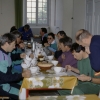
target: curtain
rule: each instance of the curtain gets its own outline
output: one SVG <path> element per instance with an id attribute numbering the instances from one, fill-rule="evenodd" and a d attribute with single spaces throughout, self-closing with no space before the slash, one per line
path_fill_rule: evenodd
<path id="1" fill-rule="evenodd" d="M 23 24 L 23 0 L 15 0 L 15 24 L 17 28 L 21 27 Z"/>

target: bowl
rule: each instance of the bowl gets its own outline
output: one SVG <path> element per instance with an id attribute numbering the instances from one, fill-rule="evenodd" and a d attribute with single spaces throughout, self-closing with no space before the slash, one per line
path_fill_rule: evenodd
<path id="1" fill-rule="evenodd" d="M 58 63 L 58 61 L 54 60 L 52 60 L 51 62 L 55 67 Z"/>
<path id="2" fill-rule="evenodd" d="M 56 74 L 57 74 L 62 71 L 62 67 L 54 67 L 54 70 Z"/>
<path id="3" fill-rule="evenodd" d="M 36 73 L 38 71 L 38 67 L 30 67 L 30 70 L 32 74 Z"/>
<path id="4" fill-rule="evenodd" d="M 27 69 L 29 67 L 26 63 L 22 62 L 21 64 L 22 68 Z"/>
<path id="5" fill-rule="evenodd" d="M 51 67 L 54 65 L 51 63 L 44 62 L 40 62 L 37 64 L 40 69 L 45 71 L 51 69 Z"/>
<path id="6" fill-rule="evenodd" d="M 47 56 L 49 60 L 52 60 L 54 56 L 52 54 L 51 56 Z"/>

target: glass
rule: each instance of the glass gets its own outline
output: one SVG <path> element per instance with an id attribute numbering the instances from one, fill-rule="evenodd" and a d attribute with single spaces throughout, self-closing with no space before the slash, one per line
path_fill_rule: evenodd
<path id="1" fill-rule="evenodd" d="M 30 18 L 31 18 L 31 13 L 27 13 L 27 17 Z"/>
<path id="2" fill-rule="evenodd" d="M 43 7 L 46 7 L 47 9 L 47 3 L 43 3 Z"/>
<path id="3" fill-rule="evenodd" d="M 36 12 L 36 8 L 32 8 L 32 12 Z"/>
<path id="4" fill-rule="evenodd" d="M 35 19 L 36 17 L 36 13 L 32 13 L 32 18 Z"/>
<path id="5" fill-rule="evenodd" d="M 31 18 L 27 18 L 27 23 L 31 23 Z"/>
<path id="6" fill-rule="evenodd" d="M 47 2 L 47 0 L 43 0 L 43 2 Z"/>
<path id="7" fill-rule="evenodd" d="M 36 2 L 32 2 L 32 7 L 36 7 Z"/>
<path id="8" fill-rule="evenodd" d="M 43 20 L 42 19 L 38 19 L 38 23 L 41 24 L 43 23 Z"/>
<path id="9" fill-rule="evenodd" d="M 42 3 L 39 3 L 38 7 L 42 7 L 43 6 Z"/>
<path id="10" fill-rule="evenodd" d="M 35 24 L 36 23 L 36 19 L 32 19 L 31 21 L 33 21 L 31 23 Z"/>
<path id="11" fill-rule="evenodd" d="M 27 8 L 27 12 L 31 12 L 31 8 Z"/>
<path id="12" fill-rule="evenodd" d="M 38 8 L 38 12 L 43 12 L 43 9 L 42 8 Z"/>
<path id="13" fill-rule="evenodd" d="M 38 14 L 38 18 L 41 19 L 42 17 L 42 12 L 39 12 Z"/>
<path id="14" fill-rule="evenodd" d="M 27 7 L 31 7 L 31 2 L 27 2 Z"/>

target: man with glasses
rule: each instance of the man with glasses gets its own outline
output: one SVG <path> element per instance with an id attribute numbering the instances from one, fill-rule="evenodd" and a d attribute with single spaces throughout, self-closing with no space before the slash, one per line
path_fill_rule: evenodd
<path id="1" fill-rule="evenodd" d="M 76 42 L 81 45 L 85 47 L 87 52 L 88 50 L 90 52 L 89 56 L 91 65 L 93 69 L 97 72 L 99 72 L 100 70 L 100 36 L 98 35 L 91 36 L 93 35 L 86 30 L 82 29 L 80 29 L 76 34 Z"/>

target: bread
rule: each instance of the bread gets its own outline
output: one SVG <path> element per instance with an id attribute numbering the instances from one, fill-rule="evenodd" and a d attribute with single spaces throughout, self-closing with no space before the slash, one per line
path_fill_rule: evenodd
<path id="1" fill-rule="evenodd" d="M 39 62 L 37 65 L 41 67 L 52 67 L 54 65 L 51 63 L 43 62 Z"/>

